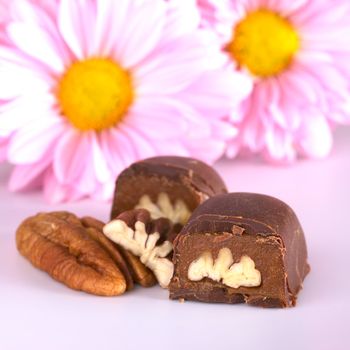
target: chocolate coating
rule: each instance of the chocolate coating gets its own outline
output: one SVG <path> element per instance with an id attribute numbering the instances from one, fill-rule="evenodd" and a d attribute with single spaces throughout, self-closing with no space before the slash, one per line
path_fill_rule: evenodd
<path id="1" fill-rule="evenodd" d="M 160 192 L 167 193 L 171 201 L 174 202 L 178 199 L 183 200 L 191 211 L 206 199 L 220 193 L 226 193 L 227 189 L 223 181 L 216 171 L 208 165 L 198 160 L 184 157 L 168 156 L 163 156 L 146 159 L 135 163 L 123 171 L 118 178 L 116 182 L 115 192 L 111 215 L 112 219 L 124 211 L 134 209 L 141 197 L 146 194 L 155 202 Z"/>
<path id="2" fill-rule="evenodd" d="M 302 282 L 310 269 L 307 260 L 307 250 L 303 231 L 293 210 L 285 203 L 275 198 L 259 194 L 247 193 L 230 193 L 215 196 L 206 201 L 194 211 L 189 221 L 174 241 L 174 251 L 173 260 L 175 268 L 175 272 L 169 288 L 171 299 L 181 298 L 209 302 L 241 303 L 245 302 L 249 304 L 266 307 L 286 307 L 295 305 L 297 295 L 302 286 Z M 197 281 L 191 281 L 188 277 L 188 270 L 191 263 L 206 251 L 210 251 L 215 259 L 222 248 L 229 248 L 232 254 L 234 262 L 238 262 L 243 255 L 249 256 L 255 263 L 255 267 L 260 271 L 262 281 L 260 286 L 231 288 L 218 281 L 207 278 Z"/>

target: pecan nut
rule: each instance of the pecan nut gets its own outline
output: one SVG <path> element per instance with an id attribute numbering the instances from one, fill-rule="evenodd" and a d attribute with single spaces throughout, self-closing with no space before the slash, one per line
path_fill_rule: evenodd
<path id="1" fill-rule="evenodd" d="M 89 237 L 87 230 L 75 215 L 65 212 L 58 212 L 56 213 L 40 213 L 23 221 L 17 230 L 16 235 L 16 239 L 17 247 L 21 254 L 25 257 L 35 266 L 47 272 L 50 276 L 59 281 L 74 289 L 97 295 L 108 296 L 120 295 L 126 291 L 126 282 L 124 276 L 106 251 L 94 240 Z"/>
<path id="2" fill-rule="evenodd" d="M 150 212 L 144 209 L 135 209 L 124 212 L 105 226 L 103 231 L 106 236 L 131 253 L 139 257 L 141 262 L 147 267 L 152 270 L 159 283 L 163 288 L 167 287 L 172 277 L 174 268 L 169 256 L 172 251 L 172 244 L 167 237 L 172 236 L 173 225 L 169 219 L 163 218 L 152 220 Z"/>
<path id="3" fill-rule="evenodd" d="M 121 253 L 121 257 L 115 255 L 117 254 L 113 254 L 114 260 L 123 273 L 126 279 L 128 287 L 134 282 L 144 287 L 150 287 L 155 285 L 157 281 L 152 271 L 142 264 L 139 258 L 107 238 L 103 233 L 103 229 L 104 223 L 94 218 L 88 217 L 83 217 L 82 222 L 84 226 L 97 229 L 102 234 L 99 234 L 98 239 L 104 245 L 105 249 L 110 250 L 112 246 Z M 126 288 L 131 290 L 131 287 Z"/>
<path id="4" fill-rule="evenodd" d="M 114 253 L 112 257 L 125 276 L 126 280 L 128 286 L 131 285 L 133 286 L 133 282 L 137 283 L 143 287 L 151 287 L 157 283 L 156 279 L 152 271 L 142 264 L 139 258 L 107 238 L 103 233 L 103 228 L 105 224 L 103 222 L 91 217 L 83 217 L 82 222 L 84 226 L 97 229 L 100 233 L 98 239 L 104 246 L 109 252 L 112 246 L 119 252 L 121 256 L 118 256 Z M 126 289 L 131 289 L 131 286 Z"/>
<path id="5" fill-rule="evenodd" d="M 146 288 L 154 286 L 157 282 L 157 281 L 152 271 L 143 264 L 138 257 L 134 255 L 130 252 L 121 247 L 120 246 L 120 250 L 128 264 L 130 270 L 134 280 L 136 283 Z"/>
<path id="6" fill-rule="evenodd" d="M 123 256 L 120 248 L 113 242 L 108 239 L 103 233 L 103 229 L 104 223 L 94 218 L 86 216 L 81 219 L 82 224 L 87 228 L 86 232 L 91 238 L 97 242 L 108 252 L 110 256 L 123 274 L 126 281 L 127 286 L 127 290 L 131 290 L 134 286 L 132 274 L 127 264 L 126 260 Z"/>

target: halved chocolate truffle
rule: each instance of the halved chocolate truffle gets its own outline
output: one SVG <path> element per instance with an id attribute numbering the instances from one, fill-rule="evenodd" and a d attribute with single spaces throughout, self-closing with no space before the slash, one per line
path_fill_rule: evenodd
<path id="1" fill-rule="evenodd" d="M 302 287 L 302 282 L 310 269 L 307 260 L 307 250 L 303 231 L 293 210 L 285 203 L 275 198 L 259 194 L 245 193 L 230 193 L 212 197 L 196 209 L 188 222 L 174 241 L 173 261 L 175 272 L 169 287 L 171 299 L 184 299 L 208 302 L 245 303 L 266 307 L 287 307 L 295 305 L 298 292 Z"/>
<path id="2" fill-rule="evenodd" d="M 168 156 L 162 156 L 147 159 L 133 164 L 121 173 L 116 182 L 115 192 L 111 215 L 112 219 L 127 210 L 143 208 L 148 210 L 151 214 L 152 219 L 156 219 L 162 217 L 166 217 L 175 224 L 184 225 L 196 207 L 208 198 L 217 194 L 226 193 L 227 189 L 222 179 L 212 167 L 198 160 L 184 157 Z"/>

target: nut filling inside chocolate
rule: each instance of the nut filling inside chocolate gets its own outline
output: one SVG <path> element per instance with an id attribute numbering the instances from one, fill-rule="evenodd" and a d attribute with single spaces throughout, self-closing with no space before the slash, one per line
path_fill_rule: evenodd
<path id="1" fill-rule="evenodd" d="M 147 234 L 145 223 L 137 220 L 132 230 L 123 220 L 116 219 L 105 225 L 103 231 L 105 235 L 113 241 L 140 258 L 140 261 L 150 269 L 152 270 L 160 285 L 164 288 L 168 286 L 173 275 L 174 267 L 172 262 L 166 258 L 173 250 L 173 246 L 171 242 L 166 240 L 161 245 L 156 245 L 160 238 L 160 234 L 157 231 L 151 234 Z"/>
<path id="2" fill-rule="evenodd" d="M 231 250 L 227 248 L 223 248 L 218 252 L 218 256 L 214 261 L 210 251 L 206 251 L 190 264 L 188 271 L 188 278 L 192 281 L 199 281 L 206 277 L 218 282 L 221 282 L 225 285 L 234 288 L 238 288 L 242 286 L 247 287 L 255 287 L 261 285 L 261 274 L 255 267 L 255 263 L 249 256 L 245 255 L 242 256 L 239 262 L 234 263 Z"/>
<path id="3" fill-rule="evenodd" d="M 149 195 L 143 195 L 140 199 L 138 203 L 133 209 L 147 209 L 150 213 L 152 219 L 166 218 L 175 224 L 179 224 L 184 225 L 188 220 L 191 214 L 191 212 L 184 201 L 178 198 L 173 205 L 167 193 L 161 192 L 158 196 L 156 203 L 153 202 Z"/>

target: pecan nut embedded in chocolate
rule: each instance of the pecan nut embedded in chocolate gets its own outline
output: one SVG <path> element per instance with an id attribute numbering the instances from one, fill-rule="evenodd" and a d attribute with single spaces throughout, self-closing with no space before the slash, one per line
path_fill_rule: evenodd
<path id="1" fill-rule="evenodd" d="M 182 226 L 187 222 L 191 214 L 191 212 L 184 201 L 180 199 L 176 199 L 173 204 L 167 193 L 163 192 L 158 193 L 157 202 L 153 202 L 149 195 L 146 194 L 141 197 L 138 203 L 135 207 L 135 209 L 145 209 L 149 211 L 152 219 L 166 218 L 170 220 L 174 224 L 178 224 Z"/>
<path id="2" fill-rule="evenodd" d="M 147 267 L 152 270 L 159 283 L 163 287 L 167 287 L 173 274 L 173 263 L 167 258 L 172 251 L 172 244 L 169 240 L 173 226 L 170 220 L 163 218 L 152 220 L 149 212 L 144 209 L 135 209 L 123 213 L 106 225 L 103 230 L 104 234 L 113 241 L 136 256 L 140 257 L 140 261 Z"/>
<path id="3" fill-rule="evenodd" d="M 186 157 L 170 156 L 162 156 L 145 159 L 132 164 L 121 173 L 117 179 L 115 188 L 115 192 L 111 214 L 111 219 L 115 219 L 116 216 L 127 210 L 138 209 L 142 208 L 150 211 L 152 219 L 156 219 L 160 217 L 165 217 L 182 226 L 187 222 L 192 211 L 199 205 L 207 199 L 217 194 L 226 193 L 227 189 L 222 179 L 216 171 L 208 165 L 198 160 Z"/>
<path id="4" fill-rule="evenodd" d="M 247 287 L 255 287 L 261 285 L 261 274 L 255 267 L 255 263 L 249 256 L 245 255 L 241 257 L 239 262 L 234 263 L 231 251 L 229 248 L 221 248 L 216 259 L 214 260 L 210 251 L 206 251 L 190 264 L 188 271 L 188 279 L 192 281 L 199 281 L 206 277 L 214 281 L 221 282 L 225 285 L 234 288 L 238 288 L 242 286 Z"/>
<path id="5" fill-rule="evenodd" d="M 16 239 L 17 247 L 21 254 L 25 257 L 35 266 L 45 271 L 55 279 L 74 289 L 84 291 L 93 294 L 107 296 L 119 295 L 125 292 L 126 288 L 126 282 L 124 276 L 108 254 L 96 241 L 91 238 L 80 221 L 75 215 L 65 212 L 58 212 L 56 213 L 40 213 L 23 221 L 17 230 L 16 235 Z"/>

